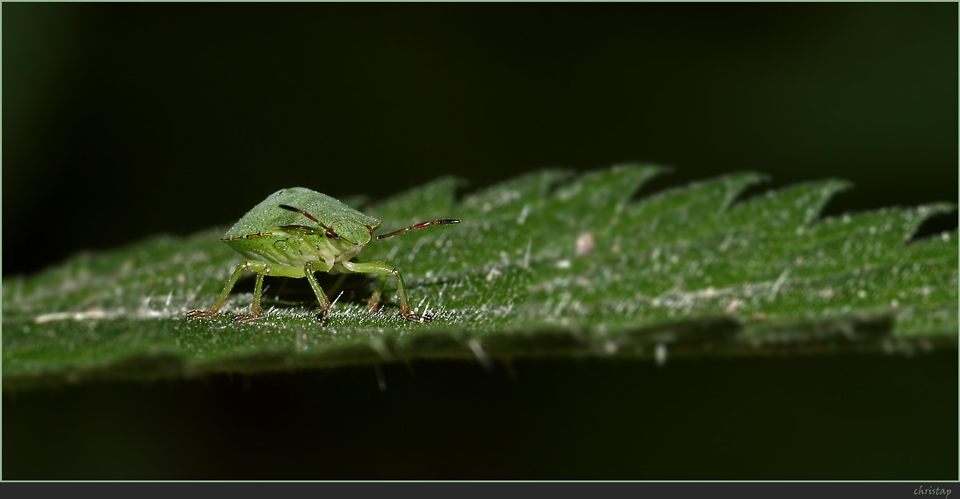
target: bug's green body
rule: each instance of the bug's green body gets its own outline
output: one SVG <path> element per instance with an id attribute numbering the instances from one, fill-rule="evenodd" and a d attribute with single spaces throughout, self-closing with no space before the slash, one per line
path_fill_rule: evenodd
<path id="1" fill-rule="evenodd" d="M 208 311 L 194 310 L 187 315 L 191 318 L 216 316 L 243 270 L 257 272 L 258 276 L 250 314 L 237 316 L 237 320 L 259 317 L 263 279 L 265 275 L 307 278 L 321 305 L 320 321 L 326 316 L 331 304 L 313 275 L 317 270 L 333 274 L 358 272 L 379 274 L 382 278 L 368 304 L 369 310 L 376 310 L 388 274 L 397 277 L 401 314 L 407 320 L 430 321 L 430 316 L 413 313 L 409 307 L 405 288 L 399 270 L 383 261 L 357 262 L 351 261 L 365 245 L 375 240 L 434 225 L 459 224 L 459 220 L 447 219 L 419 224 L 374 238 L 373 233 L 382 223 L 379 219 L 362 213 L 327 195 L 301 187 L 294 187 L 275 192 L 245 215 L 220 239 L 248 259 L 237 267 L 213 306 Z"/>
<path id="2" fill-rule="evenodd" d="M 347 272 L 339 262 L 351 260 L 371 240 L 372 232 L 382 223 L 379 219 L 364 214 L 327 195 L 301 187 L 294 187 L 275 192 L 244 215 L 221 239 L 245 257 L 270 263 L 303 267 L 307 262 L 323 263 L 330 273 Z M 332 229 L 340 238 L 325 238 L 326 231 L 300 213 L 281 208 L 281 205 L 296 207 L 314 216 L 319 222 Z"/>

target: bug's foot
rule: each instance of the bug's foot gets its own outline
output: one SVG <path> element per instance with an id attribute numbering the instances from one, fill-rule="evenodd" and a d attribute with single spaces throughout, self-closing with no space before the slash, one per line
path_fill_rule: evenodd
<path id="1" fill-rule="evenodd" d="M 413 322 L 432 322 L 433 316 L 429 314 L 419 314 L 411 312 L 405 313 L 401 312 L 401 315 L 405 320 Z"/>
<path id="2" fill-rule="evenodd" d="M 217 315 L 215 312 L 211 312 L 207 310 L 194 310 L 187 313 L 186 316 L 189 319 L 198 319 L 202 318 L 213 317 Z"/>
<path id="3" fill-rule="evenodd" d="M 235 316 L 234 316 L 232 320 L 232 321 L 237 322 L 247 321 L 250 320 L 256 319 L 260 318 L 258 314 L 239 314 Z"/>
<path id="4" fill-rule="evenodd" d="M 315 316 L 316 320 L 321 323 L 326 319 L 330 312 L 331 306 L 329 302 L 325 304 L 321 303 L 320 307 L 320 311 Z"/>

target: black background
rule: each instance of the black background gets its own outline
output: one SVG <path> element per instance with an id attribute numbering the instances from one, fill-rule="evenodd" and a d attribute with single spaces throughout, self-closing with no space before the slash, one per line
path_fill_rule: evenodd
<path id="1" fill-rule="evenodd" d="M 845 355 L 830 357 L 670 360 L 662 367 L 630 360 L 522 361 L 485 370 L 473 362 L 424 362 L 382 367 L 386 390 L 381 393 L 373 367 L 252 376 L 224 375 L 189 381 L 95 384 L 30 392 L 4 393 L 3 479 L 436 479 L 494 479 L 905 480 L 957 479 L 957 356 L 955 351 L 906 357 Z"/>
<path id="2" fill-rule="evenodd" d="M 12 4 L 3 6 L 3 51 L 4 275 L 37 271 L 83 249 L 106 249 L 160 232 L 184 234 L 215 225 L 230 224 L 268 194 L 282 187 L 305 186 L 335 196 L 366 194 L 379 199 L 445 174 L 465 178 L 469 192 L 541 167 L 593 169 L 636 159 L 675 167 L 674 173 L 650 185 L 644 192 L 746 169 L 770 174 L 774 186 L 834 176 L 852 180 L 856 187 L 831 201 L 828 213 L 957 200 L 957 34 L 955 5 L 585 5 L 410 5 Z M 956 226 L 956 215 L 938 223 L 943 230 Z"/>
<path id="3" fill-rule="evenodd" d="M 4 276 L 33 273 L 81 250 L 111 249 L 159 232 L 184 234 L 233 221 L 275 189 L 303 185 L 335 196 L 366 194 L 379 199 L 446 174 L 467 180 L 466 193 L 544 166 L 584 171 L 634 159 L 674 166 L 674 172 L 645 186 L 643 193 L 736 171 L 753 170 L 772 175 L 766 188 L 828 177 L 851 179 L 856 187 L 831 201 L 827 214 L 957 199 L 957 4 L 608 5 L 132 4 L 4 4 L 3 9 L 3 166 Z M 372 368 L 149 384 L 97 384 L 4 395 L 4 478 L 716 478 L 955 479 L 957 470 L 957 359 L 954 353 L 906 357 L 858 356 L 669 362 L 665 369 L 634 362 L 521 361 L 511 377 L 502 365 L 488 373 L 472 363 L 417 363 L 411 375 L 404 366 L 384 366 L 388 389 L 381 395 Z M 956 228 L 956 213 L 928 222 L 925 233 Z"/>

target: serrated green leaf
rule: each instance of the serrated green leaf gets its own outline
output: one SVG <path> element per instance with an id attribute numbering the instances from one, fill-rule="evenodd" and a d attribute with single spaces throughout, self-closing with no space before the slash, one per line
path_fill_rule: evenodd
<path id="1" fill-rule="evenodd" d="M 252 289 L 241 282 L 217 319 L 188 321 L 185 312 L 209 306 L 241 258 L 218 240 L 225 228 L 212 229 L 186 238 L 160 236 L 105 254 L 83 254 L 33 277 L 3 281 L 3 376 L 5 388 L 100 377 L 136 378 L 358 364 L 421 358 L 475 358 L 481 362 L 535 355 L 613 356 L 718 355 L 957 347 L 958 250 L 955 232 L 908 244 L 923 219 L 955 208 L 946 204 L 875 211 L 817 221 L 821 208 L 848 184 L 835 180 L 807 183 L 735 203 L 740 193 L 764 178 L 753 173 L 735 174 L 631 201 L 640 186 L 664 170 L 655 166 L 627 165 L 574 178 L 567 172 L 548 170 L 514 179 L 455 201 L 456 179 L 443 178 L 363 209 L 384 220 L 385 231 L 437 217 L 460 217 L 461 225 L 426 229 L 369 245 L 359 260 L 386 259 L 402 270 L 417 309 L 435 314 L 434 323 L 407 323 L 396 315 L 395 282 L 389 282 L 383 311 L 371 315 L 363 306 L 375 282 L 367 276 L 352 276 L 324 325 L 314 321 L 316 301 L 300 279 L 268 278 L 264 295 L 267 316 L 254 321 L 231 323 L 231 314 L 249 307 Z"/>

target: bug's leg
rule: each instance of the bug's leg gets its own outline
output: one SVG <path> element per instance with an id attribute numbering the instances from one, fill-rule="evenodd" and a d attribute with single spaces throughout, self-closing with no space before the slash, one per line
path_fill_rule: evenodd
<path id="1" fill-rule="evenodd" d="M 265 276 L 269 271 L 269 267 L 264 264 L 258 272 L 250 314 L 238 314 L 231 320 L 236 321 L 255 319 L 259 317 L 261 309 L 260 305 L 261 301 L 263 280 Z"/>
<path id="2" fill-rule="evenodd" d="M 374 292 L 371 296 L 368 302 L 367 307 L 370 312 L 375 312 L 379 304 L 381 298 L 382 292 L 385 286 L 387 275 L 380 275 L 378 279 L 378 284 Z"/>
<path id="3" fill-rule="evenodd" d="M 383 288 L 383 284 L 386 276 L 395 276 L 398 280 L 398 292 L 400 303 L 401 314 L 404 319 L 411 321 L 418 321 L 429 322 L 433 319 L 430 315 L 413 313 L 409 306 L 409 302 L 403 280 L 400 272 L 396 268 L 384 261 L 371 261 L 369 262 L 344 262 L 342 265 L 352 272 L 378 274 L 382 276 L 377 288 L 368 305 L 368 309 L 375 308 Z"/>
<path id="4" fill-rule="evenodd" d="M 332 300 L 335 296 L 337 292 L 342 286 L 345 280 L 350 274 L 344 273 L 339 276 L 337 280 L 329 289 L 326 294 L 328 300 Z"/>
<path id="5" fill-rule="evenodd" d="M 321 312 L 316 317 L 319 322 L 322 322 L 328 314 L 331 307 L 331 304 L 329 299 L 322 289 L 314 276 L 314 272 L 318 270 L 314 266 L 310 261 L 304 266 L 304 273 L 319 302 L 320 302 Z M 342 279 L 337 283 L 342 282 Z"/>
<path id="6" fill-rule="evenodd" d="M 225 285 L 222 291 L 213 305 L 209 310 L 194 310 L 187 313 L 187 317 L 191 319 L 216 316 L 242 272 L 249 269 L 250 264 L 255 262 L 248 261 L 239 264 Z"/>

